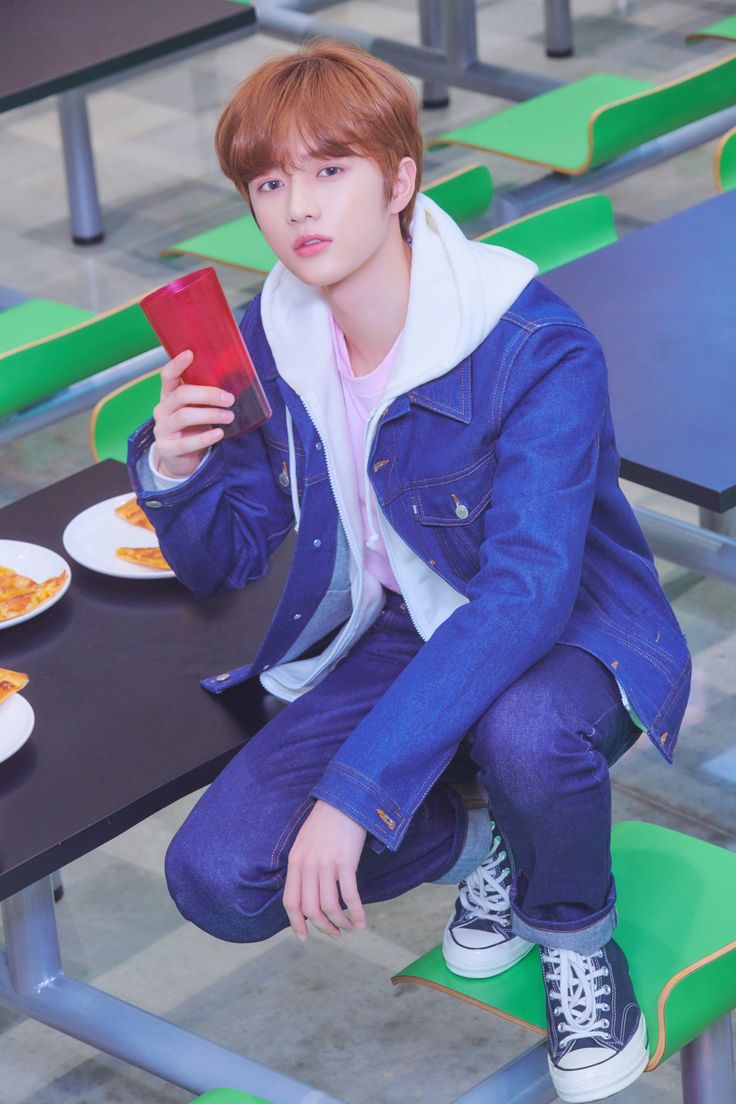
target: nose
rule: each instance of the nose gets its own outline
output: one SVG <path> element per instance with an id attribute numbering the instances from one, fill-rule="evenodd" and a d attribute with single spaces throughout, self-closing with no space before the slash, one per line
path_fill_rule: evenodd
<path id="1" fill-rule="evenodd" d="M 289 185 L 289 193 L 287 211 L 288 221 L 292 224 L 319 217 L 320 211 L 316 193 L 306 180 L 300 178 L 298 173 L 291 177 Z"/>

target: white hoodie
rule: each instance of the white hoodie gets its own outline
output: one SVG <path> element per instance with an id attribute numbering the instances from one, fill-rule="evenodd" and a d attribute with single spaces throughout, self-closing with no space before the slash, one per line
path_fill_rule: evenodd
<path id="1" fill-rule="evenodd" d="M 480 345 L 539 270 L 531 261 L 505 249 L 469 241 L 455 222 L 434 201 L 419 193 L 410 230 L 412 241 L 412 265 L 407 317 L 386 390 L 366 429 L 365 452 L 366 507 L 378 516 L 392 568 L 417 631 L 425 640 L 466 598 L 439 577 L 402 541 L 381 513 L 367 478 L 368 458 L 378 420 L 393 399 L 452 370 Z M 321 656 L 281 664 L 262 674 L 261 682 L 270 693 L 291 701 L 319 681 L 375 619 L 384 599 L 379 583 L 364 571 L 359 503 L 352 464 L 335 462 L 351 455 L 342 394 L 333 355 L 330 312 L 320 290 L 303 283 L 279 262 L 266 279 L 261 298 L 262 323 L 279 373 L 301 399 L 322 441 L 333 493 L 351 552 L 351 590 L 353 614 L 338 636 Z M 291 463 L 294 455 L 291 420 L 287 413 Z M 299 505 L 294 494 L 295 517 L 299 521 Z M 290 486 L 297 484 L 292 471 Z"/>

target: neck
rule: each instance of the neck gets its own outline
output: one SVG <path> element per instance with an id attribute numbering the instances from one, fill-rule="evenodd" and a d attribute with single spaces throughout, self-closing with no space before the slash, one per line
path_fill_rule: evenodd
<path id="1" fill-rule="evenodd" d="M 408 305 L 411 271 L 411 249 L 402 238 L 397 225 L 395 234 L 389 234 L 380 250 L 361 268 L 340 284 L 324 287 L 323 294 L 338 325 L 344 334 L 353 372 L 357 376 L 363 376 L 374 370 L 385 358 L 404 326 Z"/>

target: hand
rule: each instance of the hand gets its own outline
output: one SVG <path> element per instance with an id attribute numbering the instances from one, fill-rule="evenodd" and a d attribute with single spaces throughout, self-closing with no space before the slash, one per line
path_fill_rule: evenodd
<path id="1" fill-rule="evenodd" d="M 299 832 L 290 851 L 283 900 L 294 933 L 302 942 L 308 938 L 305 917 L 320 931 L 337 939 L 341 930 L 365 927 L 365 915 L 357 887 L 356 872 L 367 834 L 366 830 L 340 811 L 326 803 L 318 800 Z M 337 889 L 338 883 L 349 914 L 341 910 Z"/>
<path id="2" fill-rule="evenodd" d="M 181 381 L 181 374 L 193 361 L 193 353 L 187 349 L 161 368 L 161 399 L 153 411 L 156 448 L 155 464 L 162 475 L 176 478 L 187 477 L 195 471 L 207 448 L 222 439 L 223 431 L 220 425 L 231 423 L 235 415 L 227 408 L 234 403 L 234 395 L 215 387 L 189 385 Z"/>

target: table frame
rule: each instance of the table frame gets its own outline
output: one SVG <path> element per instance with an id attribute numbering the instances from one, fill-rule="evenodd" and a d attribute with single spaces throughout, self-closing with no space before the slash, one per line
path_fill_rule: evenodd
<path id="1" fill-rule="evenodd" d="M 275 1104 L 340 1104 L 344 1102 L 210 1041 L 94 987 L 68 977 L 63 970 L 54 908 L 52 880 L 49 876 L 2 902 L 5 948 L 0 957 L 0 1002 L 11 1010 L 26 1015 L 196 1094 L 226 1086 L 264 1096 Z M 725 1015 L 682 1050 L 683 1104 L 736 1104 L 730 1015 Z M 458 1098 L 452 1104 L 552 1104 L 557 1098 L 547 1068 L 546 1043 L 542 1040 Z"/>

